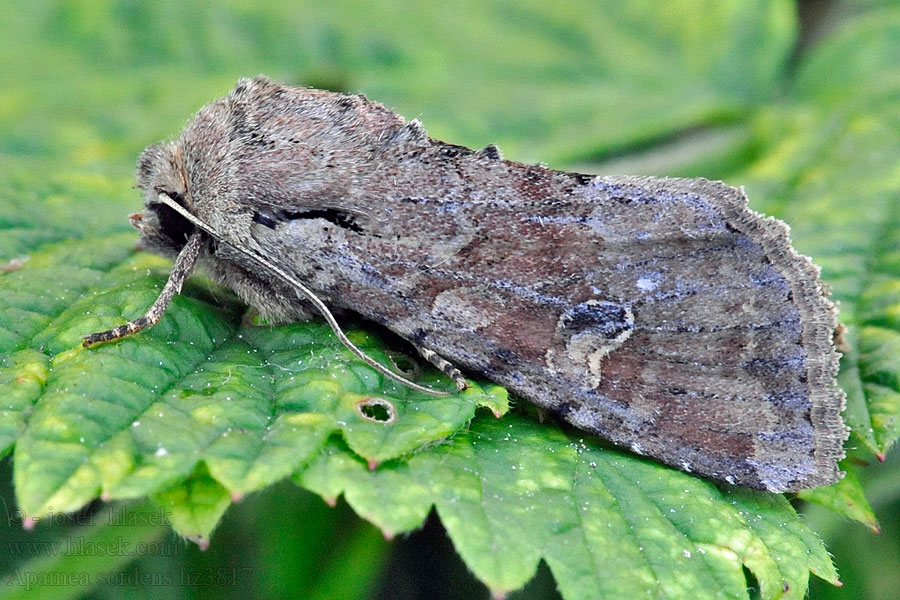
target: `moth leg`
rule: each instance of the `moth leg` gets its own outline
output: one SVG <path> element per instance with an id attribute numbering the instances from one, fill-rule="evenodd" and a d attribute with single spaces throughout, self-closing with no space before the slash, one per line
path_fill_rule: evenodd
<path id="1" fill-rule="evenodd" d="M 192 271 L 197 261 L 203 241 L 203 232 L 195 230 L 177 257 L 167 282 L 156 300 L 145 315 L 112 329 L 83 336 L 83 346 L 88 347 L 95 343 L 115 340 L 138 332 L 157 323 L 160 319 L 174 296 L 180 292 L 183 284 Z"/>
<path id="2" fill-rule="evenodd" d="M 453 380 L 459 391 L 463 391 L 468 388 L 468 384 L 460 371 L 448 361 L 433 351 L 423 347 L 416 347 L 421 356 Z"/>

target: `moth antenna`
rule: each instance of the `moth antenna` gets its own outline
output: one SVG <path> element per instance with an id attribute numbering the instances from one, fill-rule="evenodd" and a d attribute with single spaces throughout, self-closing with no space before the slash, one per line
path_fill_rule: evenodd
<path id="1" fill-rule="evenodd" d="M 393 372 L 358 348 L 346 335 L 331 312 L 322 300 L 311 290 L 285 271 L 251 251 L 229 244 L 238 251 L 243 254 L 262 267 L 272 271 L 288 283 L 301 295 L 310 302 L 323 317 L 341 343 L 361 360 L 385 376 L 414 390 L 436 396 L 447 396 L 451 393 L 431 389 L 413 382 Z M 178 213 L 195 226 L 211 235 L 216 239 L 228 243 L 226 238 L 218 233 L 215 229 L 192 214 L 165 194 L 160 194 L 158 199 Z"/>

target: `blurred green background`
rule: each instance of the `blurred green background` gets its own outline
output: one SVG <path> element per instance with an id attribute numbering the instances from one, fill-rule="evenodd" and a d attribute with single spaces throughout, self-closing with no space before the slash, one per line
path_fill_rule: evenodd
<path id="1" fill-rule="evenodd" d="M 57 212 L 42 230 L 3 221 L 15 248 L 68 237 L 129 231 L 126 215 L 139 205 L 131 186 L 134 158 L 147 143 L 175 135 L 194 110 L 228 91 L 239 77 L 262 73 L 284 82 L 366 94 L 409 118 L 420 118 L 431 136 L 474 147 L 497 142 L 506 158 L 592 172 L 700 176 L 746 185 L 754 206 L 790 220 L 801 250 L 817 257 L 852 323 L 860 293 L 884 265 L 877 258 L 879 232 L 895 223 L 884 216 L 896 207 L 899 175 L 900 13 L 896 2 L 869 0 L 791 2 L 786 0 L 626 1 L 332 2 L 36 1 L 25 3 L 0 1 L 0 199 L 41 219 L 39 202 L 52 204 Z M 103 538 L 102 528 L 79 529 L 78 515 L 27 533 L 16 520 L 8 459 L 0 473 L 0 487 L 9 519 L 1 524 L 0 573 L 35 571 L 35 567 L 120 572 L 108 585 L 0 588 L 0 597 L 191 598 L 299 597 L 310 598 L 484 598 L 489 592 L 468 574 L 434 517 L 421 532 L 390 542 L 341 503 L 335 508 L 285 482 L 245 499 L 230 509 L 206 552 L 179 540 L 165 526 L 141 525 L 115 532 L 138 542 L 158 542 L 159 555 L 146 554 L 132 561 L 113 556 L 102 566 L 77 563 L 85 557 L 30 556 L 24 542 Z M 808 517 L 833 553 L 845 587 L 838 590 L 813 578 L 812 598 L 892 598 L 900 587 L 900 463 L 891 455 L 887 464 L 861 473 L 884 532 L 880 535 L 812 506 Z M 555 598 L 553 579 L 543 565 L 536 578 L 513 598 Z M 79 516 L 84 521 L 109 509 L 96 503 Z M 869 245 L 855 255 L 848 240 Z M 153 573 L 169 574 L 167 580 L 147 580 Z"/>

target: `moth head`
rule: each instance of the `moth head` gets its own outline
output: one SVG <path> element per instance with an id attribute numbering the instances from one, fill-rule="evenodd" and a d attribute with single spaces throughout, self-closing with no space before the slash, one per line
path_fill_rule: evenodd
<path id="1" fill-rule="evenodd" d="M 169 206 L 160 201 L 160 195 L 166 196 L 187 209 L 187 178 L 178 146 L 172 142 L 148 146 L 141 155 L 137 167 L 137 187 L 143 191 L 145 209 L 141 212 L 131 215 L 131 222 L 140 232 L 139 248 L 174 258 L 182 248 L 195 227 Z"/>

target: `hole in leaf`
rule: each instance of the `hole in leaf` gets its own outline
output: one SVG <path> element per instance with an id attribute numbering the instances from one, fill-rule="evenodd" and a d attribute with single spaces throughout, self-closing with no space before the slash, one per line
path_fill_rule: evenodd
<path id="1" fill-rule="evenodd" d="M 387 353 L 388 358 L 396 371 L 408 378 L 416 378 L 421 372 L 421 368 L 418 362 L 406 354 L 395 352 Z"/>
<path id="2" fill-rule="evenodd" d="M 393 423 L 396 417 L 396 412 L 394 406 L 389 402 L 380 398 L 370 397 L 356 403 L 356 407 L 358 412 L 363 419 L 384 424 L 388 424 Z"/>

